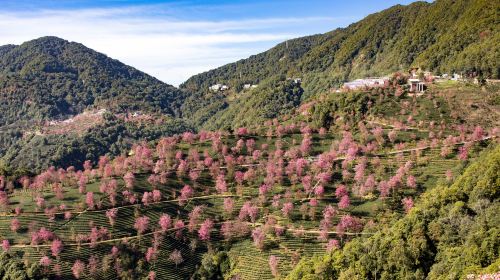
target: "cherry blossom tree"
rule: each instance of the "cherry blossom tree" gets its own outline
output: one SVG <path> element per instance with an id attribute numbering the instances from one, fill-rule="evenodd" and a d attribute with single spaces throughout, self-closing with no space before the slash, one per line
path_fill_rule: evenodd
<path id="1" fill-rule="evenodd" d="M 11 246 L 10 247 L 10 243 L 9 240 L 5 239 L 2 242 L 2 249 L 6 252 L 8 252 L 9 251 Z"/>
<path id="2" fill-rule="evenodd" d="M 415 177 L 411 175 L 408 175 L 407 177 L 406 184 L 409 188 L 413 188 L 413 189 L 417 187 L 417 185 Z"/>
<path id="3" fill-rule="evenodd" d="M 148 229 L 149 223 L 149 217 L 145 216 L 142 216 L 137 218 L 134 224 L 134 228 L 137 230 L 138 234 L 142 234 Z"/>
<path id="4" fill-rule="evenodd" d="M 176 220 L 176 222 L 174 224 L 174 229 L 176 233 L 176 238 L 179 239 L 181 238 L 183 233 L 183 229 L 185 228 L 185 225 L 183 221 L 179 219 L 180 220 Z"/>
<path id="5" fill-rule="evenodd" d="M 271 271 L 271 272 L 274 277 L 278 277 L 279 274 L 278 269 L 278 258 L 276 256 L 272 255 L 269 258 L 269 264 Z"/>
<path id="6" fill-rule="evenodd" d="M 254 206 L 250 201 L 246 201 L 240 210 L 239 216 L 239 220 L 244 221 L 248 216 L 253 224 L 254 223 L 258 215 L 259 211 L 258 207 Z"/>
<path id="7" fill-rule="evenodd" d="M 339 202 L 338 207 L 341 209 L 345 209 L 349 207 L 350 205 L 350 200 L 348 195 L 343 195 L 345 196 L 342 196 Z"/>
<path id="8" fill-rule="evenodd" d="M 337 199 L 339 199 L 344 196 L 348 195 L 348 193 L 347 189 L 345 185 L 339 184 L 341 185 L 337 185 L 335 192 L 335 197 L 336 195 Z"/>
<path id="9" fill-rule="evenodd" d="M 133 173 L 129 171 L 130 172 L 127 172 L 123 178 L 125 185 L 127 189 L 132 189 L 134 187 L 135 177 Z"/>
<path id="10" fill-rule="evenodd" d="M 216 183 L 215 187 L 218 193 L 223 193 L 227 192 L 227 185 L 225 179 L 225 175 L 222 173 L 217 176 Z"/>
<path id="11" fill-rule="evenodd" d="M 43 256 L 40 260 L 40 265 L 46 268 L 50 266 L 52 262 L 52 260 L 47 256 Z"/>
<path id="12" fill-rule="evenodd" d="M 210 240 L 210 232 L 212 229 L 214 225 L 213 221 L 210 219 L 206 219 L 202 224 L 198 232 L 199 238 L 204 241 L 206 241 Z"/>
<path id="13" fill-rule="evenodd" d="M 145 257 L 146 261 L 150 263 L 156 260 L 158 251 L 157 250 L 156 248 L 152 247 L 148 247 L 146 252 Z"/>
<path id="14" fill-rule="evenodd" d="M 12 232 L 17 232 L 21 227 L 21 225 L 18 219 L 16 218 L 12 219 L 12 220 L 10 224 L 10 228 Z"/>
<path id="15" fill-rule="evenodd" d="M 361 220 L 358 218 L 350 215 L 346 215 L 341 218 L 339 223 L 337 226 L 337 231 L 339 235 L 343 235 L 345 231 L 354 232 L 358 232 L 362 230 L 363 226 Z"/>
<path id="16" fill-rule="evenodd" d="M 54 257 L 58 257 L 61 252 L 62 252 L 63 248 L 63 244 L 61 240 L 57 239 L 56 239 L 52 241 L 51 248 L 51 252 Z"/>
<path id="17" fill-rule="evenodd" d="M 331 252 L 341 247 L 340 246 L 340 245 L 338 240 L 334 239 L 330 239 L 327 244 L 326 249 L 327 252 Z"/>
<path id="18" fill-rule="evenodd" d="M 89 209 L 93 210 L 95 205 L 94 202 L 94 196 L 93 192 L 87 192 L 86 196 L 86 200 L 85 200 L 87 205 Z"/>
<path id="19" fill-rule="evenodd" d="M 414 204 L 413 199 L 410 197 L 406 197 L 401 200 L 403 207 L 406 213 L 407 213 L 413 208 Z"/>
<path id="20" fill-rule="evenodd" d="M 80 279 L 83 275 L 85 271 L 85 263 L 80 260 L 76 260 L 73 265 L 72 268 L 72 272 L 75 277 L 75 278 Z"/>
<path id="21" fill-rule="evenodd" d="M 227 197 L 228 198 L 224 198 L 223 206 L 224 208 L 224 212 L 229 216 L 231 216 L 234 210 L 234 199 Z"/>
<path id="22" fill-rule="evenodd" d="M 114 227 L 116 221 L 117 213 L 118 215 L 118 210 L 117 208 L 113 208 L 106 211 L 105 214 L 108 219 L 111 226 Z"/>
<path id="23" fill-rule="evenodd" d="M 179 205 L 184 205 L 184 203 L 192 197 L 194 193 L 194 191 L 189 185 L 185 185 L 181 190 L 181 191 L 179 199 Z"/>
<path id="24" fill-rule="evenodd" d="M 293 212 L 293 203 L 289 202 L 287 202 L 283 204 L 282 211 L 284 217 L 289 218 L 291 213 Z"/>
<path id="25" fill-rule="evenodd" d="M 180 251 L 176 249 L 175 248 L 169 256 L 169 260 L 173 262 L 176 266 L 176 267 L 184 261 L 184 260 Z"/>
<path id="26" fill-rule="evenodd" d="M 254 244 L 257 248 L 262 250 L 264 247 L 265 234 L 261 227 L 258 227 L 253 230 L 251 235 L 252 235 L 253 240 Z"/>

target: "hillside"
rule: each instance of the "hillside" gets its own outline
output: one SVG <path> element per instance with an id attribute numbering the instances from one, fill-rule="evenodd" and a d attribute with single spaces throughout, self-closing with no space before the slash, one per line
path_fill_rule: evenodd
<path id="1" fill-rule="evenodd" d="M 498 78 L 500 73 L 498 62 L 498 46 L 500 42 L 500 35 L 497 20 L 498 2 L 481 0 L 438 0 L 431 3 L 418 2 L 405 6 L 399 5 L 369 16 L 362 20 L 349 26 L 323 34 L 295 39 L 280 44 L 265 52 L 192 77 L 180 86 L 195 93 L 189 97 L 183 107 L 183 114 L 197 125 L 209 128 L 236 127 L 256 117 L 262 119 L 268 116 L 267 109 L 254 106 L 274 96 L 272 92 L 276 91 L 276 84 L 289 78 L 301 78 L 302 99 L 325 93 L 348 80 L 370 76 L 380 76 L 407 69 L 411 66 L 417 66 L 436 73 L 461 73 L 483 77 Z M 208 90 L 209 86 L 219 83 L 230 86 L 230 91 L 213 93 Z M 239 110 L 253 113 L 247 118 L 241 118 L 234 114 Z M 255 90 L 243 90 L 243 84 L 259 85 Z M 285 103 L 277 102 L 277 107 Z M 201 103 L 197 103 L 201 99 L 205 100 Z M 222 123 L 221 119 L 228 119 Z"/>
<path id="2" fill-rule="evenodd" d="M 372 236 L 365 238 L 360 237 L 352 241 L 341 250 L 337 250 L 325 256 L 301 261 L 287 279 L 425 279 L 469 279 L 472 274 L 474 279 L 479 279 L 481 274 L 483 279 L 497 279 L 499 275 L 500 255 L 499 256 L 500 239 L 498 214 L 500 203 L 500 148 L 497 146 L 481 156 L 478 160 L 468 167 L 464 171 L 452 184 L 440 184 L 422 196 L 407 216 L 383 227 L 378 227 Z M 377 252 L 367 256 L 366 251 Z"/>
<path id="3" fill-rule="evenodd" d="M 179 114 L 182 92 L 174 87 L 165 84 L 146 74 L 77 43 L 68 41 L 54 37 L 45 37 L 27 42 L 19 46 L 5 46 L 2 50 L 0 58 L 0 91 L 2 95 L 0 125 L 9 124 L 17 120 L 34 120 L 63 119 L 81 112 L 88 107 L 103 108 L 118 112 L 140 110 L 157 111 L 174 116 Z"/>
<path id="4" fill-rule="evenodd" d="M 498 207 L 498 196 L 494 184 L 498 171 L 498 88 L 457 83 L 433 84 L 423 96 L 412 95 L 395 85 L 364 91 L 356 91 L 315 97 L 285 118 L 259 123 L 247 128 L 241 127 L 232 131 L 212 131 L 188 132 L 169 137 L 151 136 L 151 141 L 136 143 L 128 153 L 108 153 L 119 143 L 113 130 L 148 132 L 139 124 L 150 118 L 158 121 L 158 116 L 145 115 L 137 120 L 105 113 L 95 139 L 85 138 L 66 153 L 69 162 L 79 152 L 78 145 L 105 146 L 105 150 L 93 149 L 89 155 L 97 160 L 85 162 L 82 167 L 48 168 L 33 176 L 9 173 L 0 177 L 0 236 L 4 253 L 0 257 L 0 276 L 7 277 L 17 273 L 28 279 L 60 276 L 66 279 L 231 279 L 273 279 L 277 278 L 308 279 L 345 277 L 398 279 L 411 274 L 415 279 L 450 274 L 454 280 L 465 273 L 488 273 L 497 261 L 496 225 L 492 215 Z M 82 119 L 96 118 L 98 112 L 90 112 L 72 118 L 73 122 L 59 123 L 39 131 L 52 137 L 62 137 L 59 133 Z M 477 246 L 482 249 L 465 256 L 459 254 L 465 246 Z M 392 258 L 371 259 L 380 250 Z M 280 86 L 294 90 L 293 82 L 284 80 Z M 18 160 L 26 161 L 26 155 L 19 155 Z M 463 258 L 474 265 L 460 263 Z M 43 142 L 38 147 L 52 148 Z M 473 236 L 482 236 L 479 244 Z M 160 128 L 169 126 L 155 122 Z M 474 177 L 480 169 L 483 175 Z"/>
<path id="5" fill-rule="evenodd" d="M 129 149 L 131 145 L 122 143 L 151 139 L 153 137 L 139 136 L 135 139 L 132 132 L 114 128 L 112 123 L 100 123 L 99 118 L 89 119 L 90 123 L 81 123 L 78 132 L 74 129 L 66 129 L 64 134 L 54 135 L 39 132 L 48 128 L 48 124 L 65 121 L 70 122 L 72 118 L 88 111 L 105 110 L 111 115 L 139 113 L 155 115 L 159 118 L 167 117 L 173 119 L 180 116 L 180 109 L 185 93 L 146 74 L 77 43 L 68 41 L 55 37 L 44 37 L 18 45 L 7 45 L 0 48 L 0 136 L 0 157 L 10 167 L 39 171 L 51 165 L 66 167 L 75 164 L 80 165 L 87 159 L 96 159 L 96 152 L 100 154 L 109 150 L 121 138 L 129 140 L 120 140 L 115 146 L 113 154 L 116 155 Z M 186 131 L 190 127 L 177 120 L 163 129 L 156 128 L 163 133 L 153 133 L 158 137 Z M 106 130 L 110 135 L 104 137 L 98 136 L 99 130 Z M 66 154 L 70 154 L 76 158 L 68 162 Z M 88 142 L 96 143 L 93 148 L 87 147 Z M 141 130 L 140 126 L 131 130 Z M 76 149 L 80 152 L 67 151 Z M 88 139 L 100 139 L 94 141 Z"/>

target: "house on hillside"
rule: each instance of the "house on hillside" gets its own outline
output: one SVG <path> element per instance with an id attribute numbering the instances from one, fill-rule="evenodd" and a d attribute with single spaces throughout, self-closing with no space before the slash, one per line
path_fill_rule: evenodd
<path id="1" fill-rule="evenodd" d="M 250 89 L 257 88 L 257 85 L 251 84 L 244 84 L 243 89 L 247 90 Z"/>
<path id="2" fill-rule="evenodd" d="M 411 78 L 407 80 L 410 87 L 409 91 L 412 92 L 419 92 L 421 93 L 425 91 L 426 87 L 426 83 L 417 78 Z"/>
<path id="3" fill-rule="evenodd" d="M 343 88 L 347 90 L 354 90 L 367 89 L 387 86 L 390 80 L 386 77 L 371 77 L 373 78 L 356 79 L 356 80 L 344 83 Z"/>
<path id="4" fill-rule="evenodd" d="M 210 85 L 209 90 L 215 92 L 220 91 L 224 91 L 229 89 L 230 88 L 226 85 L 222 84 L 215 84 L 211 86 Z"/>
<path id="5" fill-rule="evenodd" d="M 426 82 L 432 82 L 435 78 L 432 74 L 432 73 L 428 71 L 424 71 L 418 67 L 413 67 L 408 70 L 409 75 L 408 82 L 409 87 L 409 91 L 413 93 L 422 93 L 426 90 L 427 86 Z"/>

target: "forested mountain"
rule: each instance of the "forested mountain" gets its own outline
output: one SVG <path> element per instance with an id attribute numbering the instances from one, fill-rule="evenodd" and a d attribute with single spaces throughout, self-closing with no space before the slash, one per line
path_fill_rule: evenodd
<path id="1" fill-rule="evenodd" d="M 147 114 L 173 118 L 180 116 L 180 107 L 185 94 L 180 90 L 105 55 L 92 50 L 79 43 L 71 42 L 55 37 L 44 37 L 18 45 L 8 45 L 0 47 L 0 123 L 0 158 L 4 157 L 4 164 L 11 167 L 32 170 L 39 170 L 52 164 L 65 167 L 71 164 L 80 164 L 87 159 L 96 159 L 97 154 L 103 154 L 114 150 L 115 155 L 129 148 L 131 142 L 183 132 L 188 127 L 180 121 L 175 121 L 163 127 L 150 128 L 138 127 L 133 128 L 134 124 L 128 124 L 128 129 L 117 127 L 116 122 L 103 120 L 99 118 L 90 119 L 97 127 L 88 126 L 90 130 L 77 134 L 72 130 L 56 134 L 39 132 L 48 127 L 48 123 L 66 121 L 71 122 L 73 116 L 90 111 L 105 110 L 112 115 L 119 114 L 124 115 L 138 111 L 142 114 Z M 107 131 L 110 135 L 102 135 L 99 131 Z M 67 161 L 70 154 L 72 159 Z"/>
<path id="2" fill-rule="evenodd" d="M 266 110 L 254 106 L 260 101 L 271 98 L 277 82 L 292 78 L 302 78 L 303 99 L 326 92 L 330 89 L 341 85 L 344 81 L 356 78 L 385 75 L 414 66 L 440 74 L 454 72 L 493 78 L 498 78 L 500 73 L 498 46 L 500 42 L 498 15 L 500 5 L 497 1 L 475 0 L 438 0 L 431 3 L 418 2 L 405 6 L 398 5 L 371 15 L 352 25 L 323 34 L 295 39 L 280 44 L 265 52 L 192 77 L 180 86 L 196 93 L 189 97 L 183 108 L 184 115 L 194 120 L 196 124 L 210 128 L 233 127 L 250 122 L 256 118 L 266 119 Z M 232 90 L 214 93 L 209 91 L 208 87 L 216 83 L 227 84 Z M 251 90 L 252 94 L 241 94 L 244 84 L 258 84 L 259 88 Z M 235 111 L 254 111 L 248 118 L 238 118 Z M 208 100 L 201 104 L 196 102 L 202 98 Z M 232 105 L 239 109 L 231 109 Z"/>
<path id="3" fill-rule="evenodd" d="M 55 37 L 45 37 L 27 42 L 19 46 L 8 45 L 0 48 L 0 109 L 3 113 L 0 117 L 0 126 L 20 120 L 38 120 L 61 119 L 77 114 L 88 108 L 104 108 L 117 112 L 140 110 L 154 111 L 172 115 L 178 115 L 182 92 L 174 87 L 166 84 L 146 74 L 77 43 L 68 41 Z"/>

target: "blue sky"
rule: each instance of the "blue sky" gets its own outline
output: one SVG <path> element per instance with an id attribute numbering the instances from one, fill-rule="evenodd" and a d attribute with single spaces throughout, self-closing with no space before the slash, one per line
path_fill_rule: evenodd
<path id="1" fill-rule="evenodd" d="M 12 43 L 17 44 L 43 36 L 51 35 L 78 42 L 150 74 L 165 82 L 177 85 L 192 75 L 235 61 L 266 50 L 284 40 L 301 36 L 327 32 L 339 27 L 344 27 L 370 14 L 397 4 L 408 4 L 413 1 L 401 0 L 369 0 L 331 1 L 315 0 L 304 1 L 290 0 L 255 0 L 251 1 L 229 0 L 206 1 L 198 0 L 174 1 L 144 0 L 140 1 L 120 0 L 91 1 L 85 0 L 72 1 L 64 0 L 30 1 L 26 0 L 0 0 L 0 45 Z"/>

